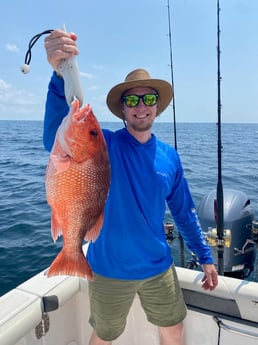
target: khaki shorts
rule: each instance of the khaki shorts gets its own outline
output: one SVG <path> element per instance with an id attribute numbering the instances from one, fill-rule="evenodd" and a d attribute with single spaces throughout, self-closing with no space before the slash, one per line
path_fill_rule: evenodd
<path id="1" fill-rule="evenodd" d="M 138 294 L 143 308 L 149 321 L 154 324 L 161 327 L 166 327 L 175 325 L 182 321 L 186 315 L 186 308 L 174 266 L 157 276 L 142 280 L 120 280 L 107 278 L 94 273 L 94 281 L 89 282 L 90 314 L 89 322 L 95 330 L 97 334 L 102 340 L 111 341 L 121 335 L 124 330 L 126 323 L 126 319 L 136 294 Z"/>

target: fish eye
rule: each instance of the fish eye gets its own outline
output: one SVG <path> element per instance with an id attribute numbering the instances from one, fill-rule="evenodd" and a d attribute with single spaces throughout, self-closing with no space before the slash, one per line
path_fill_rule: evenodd
<path id="1" fill-rule="evenodd" d="M 96 129 L 92 129 L 90 132 L 90 135 L 93 137 L 97 137 L 98 135 L 98 133 Z"/>

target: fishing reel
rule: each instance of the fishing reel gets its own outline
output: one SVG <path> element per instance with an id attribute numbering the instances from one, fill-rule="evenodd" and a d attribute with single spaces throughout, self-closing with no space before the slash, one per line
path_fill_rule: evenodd
<path id="1" fill-rule="evenodd" d="M 204 234 L 209 245 L 213 247 L 222 246 L 228 248 L 231 246 L 232 237 L 231 234 L 231 230 L 229 229 L 224 229 L 223 236 L 223 240 L 218 239 L 217 230 L 218 229 L 209 227 L 208 230 L 208 232 Z"/>
<path id="2" fill-rule="evenodd" d="M 166 239 L 169 245 L 170 244 L 171 244 L 176 237 L 174 233 L 174 224 L 172 223 L 165 223 L 164 226 L 165 231 Z"/>
<path id="3" fill-rule="evenodd" d="M 252 240 L 258 245 L 258 220 L 253 220 L 251 224 L 246 225 L 247 230 L 251 231 Z"/>

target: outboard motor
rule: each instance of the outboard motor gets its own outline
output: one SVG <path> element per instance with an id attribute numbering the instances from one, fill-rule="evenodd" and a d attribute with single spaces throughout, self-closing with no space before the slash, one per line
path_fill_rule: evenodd
<path id="1" fill-rule="evenodd" d="M 252 225 L 255 218 L 255 211 L 251 204 L 250 200 L 243 192 L 231 189 L 224 189 L 224 240 L 224 275 L 243 279 L 248 277 L 254 268 L 254 265 L 256 257 L 256 244 L 253 239 Z M 214 201 L 216 198 L 216 190 L 213 190 L 204 197 L 201 202 L 198 209 L 198 213 L 202 227 L 212 251 L 212 255 L 216 265 L 218 264 L 217 251 L 217 232 L 214 211 Z"/>

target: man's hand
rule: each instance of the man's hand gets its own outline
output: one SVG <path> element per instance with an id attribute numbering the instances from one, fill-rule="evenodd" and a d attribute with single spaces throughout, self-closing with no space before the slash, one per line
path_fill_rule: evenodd
<path id="1" fill-rule="evenodd" d="M 62 60 L 63 59 L 69 59 L 73 55 L 78 55 L 79 53 L 76 43 L 77 38 L 76 34 L 72 33 L 68 33 L 62 30 L 54 30 L 50 35 L 45 38 L 45 47 L 48 61 L 52 66 L 54 70 L 58 71 L 58 67 Z"/>
<path id="2" fill-rule="evenodd" d="M 202 267 L 204 274 L 202 281 L 203 282 L 202 287 L 203 289 L 212 291 L 213 290 L 217 287 L 218 283 L 218 275 L 215 266 L 212 264 L 203 264 Z"/>

